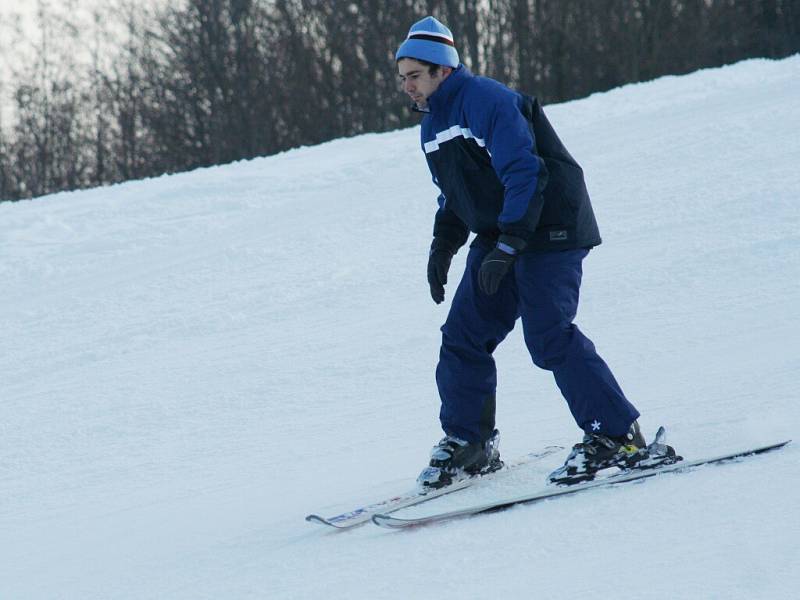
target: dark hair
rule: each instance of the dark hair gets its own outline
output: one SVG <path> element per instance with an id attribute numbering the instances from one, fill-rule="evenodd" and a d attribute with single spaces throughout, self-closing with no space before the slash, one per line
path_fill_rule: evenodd
<path id="1" fill-rule="evenodd" d="M 416 59 L 416 60 L 428 68 L 429 75 L 434 75 L 438 72 L 442 65 L 435 64 L 424 60 Z"/>

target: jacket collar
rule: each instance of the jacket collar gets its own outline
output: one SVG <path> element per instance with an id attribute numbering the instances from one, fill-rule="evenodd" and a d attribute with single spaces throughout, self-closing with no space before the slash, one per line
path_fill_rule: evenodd
<path id="1" fill-rule="evenodd" d="M 461 63 L 439 86 L 435 92 L 429 97 L 427 106 L 425 110 L 415 109 L 419 112 L 432 113 L 440 112 L 444 110 L 469 78 L 473 77 L 472 73 Z"/>

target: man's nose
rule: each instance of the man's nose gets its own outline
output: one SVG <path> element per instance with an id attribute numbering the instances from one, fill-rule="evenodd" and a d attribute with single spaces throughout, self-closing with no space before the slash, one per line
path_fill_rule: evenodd
<path id="1" fill-rule="evenodd" d="M 406 80 L 403 85 L 404 85 L 404 91 L 407 93 L 413 92 L 415 88 L 413 82 Z"/>

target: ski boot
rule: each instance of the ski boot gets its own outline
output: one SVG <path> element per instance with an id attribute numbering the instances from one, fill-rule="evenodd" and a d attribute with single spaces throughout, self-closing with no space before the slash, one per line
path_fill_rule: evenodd
<path id="1" fill-rule="evenodd" d="M 501 469 L 503 464 L 499 456 L 499 432 L 495 429 L 492 435 L 487 441 L 480 443 L 471 443 L 454 436 L 446 436 L 432 449 L 430 463 L 421 473 L 417 479 L 417 485 L 421 490 L 436 489 L 444 487 L 460 479 L 484 474 Z"/>
<path id="2" fill-rule="evenodd" d="M 664 443 L 665 432 L 663 427 L 659 429 L 654 442 L 648 446 L 639 428 L 638 422 L 634 421 L 625 435 L 617 437 L 586 433 L 582 441 L 573 447 L 563 466 L 551 473 L 548 478 L 548 482 L 563 485 L 570 485 L 594 479 L 598 471 L 615 468 L 625 471 L 635 469 L 655 468 L 664 464 L 670 464 L 683 459 L 677 456 L 674 449 Z"/>

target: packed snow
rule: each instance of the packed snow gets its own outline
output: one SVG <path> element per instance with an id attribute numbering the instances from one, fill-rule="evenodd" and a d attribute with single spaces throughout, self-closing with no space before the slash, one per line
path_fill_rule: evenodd
<path id="1" fill-rule="evenodd" d="M 391 532 L 369 525 L 342 533 L 304 522 L 307 513 L 334 514 L 411 488 L 440 434 L 434 373 L 442 324 L 466 254 L 462 249 L 453 264 L 445 305 L 434 305 L 424 276 L 436 197 L 414 128 L 335 141 L 258 160 L 0 206 L 0 599 L 402 598 L 796 598 L 800 580 L 800 439 L 776 453 L 409 531 Z M 797 437 L 800 404 L 800 55 L 779 61 L 757 60 L 621 88 L 545 109 L 563 140 L 584 168 L 604 242 L 586 258 L 578 324 L 593 340 L 638 410 L 648 438 L 662 423 L 678 451 L 689 460 Z M 406 511 L 409 515 L 537 489 L 580 435 L 549 373 L 533 367 L 518 327 L 495 353 L 499 367 L 498 412 L 502 455 L 511 459 L 552 444 L 565 451 L 487 484 Z"/>

